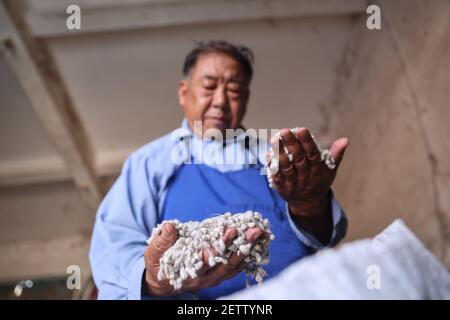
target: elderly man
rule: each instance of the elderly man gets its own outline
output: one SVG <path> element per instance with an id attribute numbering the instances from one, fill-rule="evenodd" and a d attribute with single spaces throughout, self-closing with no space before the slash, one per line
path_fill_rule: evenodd
<path id="1" fill-rule="evenodd" d="M 245 287 L 245 275 L 241 271 L 245 266 L 244 255 L 233 254 L 228 264 L 219 264 L 213 267 L 206 266 L 201 269 L 195 279 L 187 279 L 180 290 L 175 291 L 167 280 L 158 281 L 159 260 L 163 253 L 175 243 L 178 236 L 173 225 L 168 222 L 148 246 L 146 242 L 154 226 L 165 220 L 177 219 L 183 222 L 193 220 L 200 221 L 216 213 L 258 211 L 269 220 L 276 238 L 271 244 L 270 262 L 265 268 L 271 278 L 294 262 L 324 247 L 333 246 L 344 237 L 347 225 L 344 213 L 334 198 L 330 188 L 336 174 L 336 169 L 330 169 L 321 162 L 320 153 L 308 130 L 304 127 L 294 133 L 287 129 L 281 130 L 281 139 L 272 141 L 279 158 L 279 170 L 273 177 L 273 189 L 268 185 L 267 177 L 261 174 L 265 161 L 265 155 L 251 148 L 247 134 L 238 134 L 229 139 L 212 139 L 206 132 L 226 133 L 227 129 L 241 128 L 250 94 L 250 84 L 253 74 L 252 63 L 253 55 L 249 49 L 222 41 L 199 43 L 186 57 L 183 68 L 183 76 L 178 89 L 179 102 L 185 115 L 181 128 L 140 148 L 127 159 L 120 175 L 98 209 L 92 240 L 90 256 L 94 279 L 99 290 L 99 299 L 140 299 L 189 298 L 212 299 L 235 292 Z M 330 151 L 338 165 L 349 142 L 346 138 L 334 141 Z M 219 153 L 226 153 L 232 149 L 244 162 L 218 162 L 213 159 Z M 247 240 L 253 243 L 264 233 L 258 228 L 248 228 L 245 233 Z M 225 244 L 229 245 L 237 235 L 236 229 L 227 229 L 223 237 Z M 181 144 L 191 146 L 183 161 L 175 157 Z M 284 147 L 293 155 L 289 160 Z"/>

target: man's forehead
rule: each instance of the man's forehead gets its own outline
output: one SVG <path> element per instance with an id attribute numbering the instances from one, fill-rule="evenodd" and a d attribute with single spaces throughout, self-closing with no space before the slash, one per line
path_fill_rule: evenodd
<path id="1" fill-rule="evenodd" d="M 216 81 L 220 80 L 220 77 L 216 76 L 210 75 L 206 73 L 206 74 L 200 77 L 200 80 L 205 81 Z M 232 82 L 242 84 L 244 83 L 244 81 L 243 77 L 235 76 L 231 76 L 226 79 L 228 82 Z"/>
<path id="2" fill-rule="evenodd" d="M 222 76 L 225 76 L 235 81 L 242 81 L 244 78 L 244 72 L 242 67 L 240 63 L 235 59 L 225 54 L 217 53 L 209 53 L 207 54 L 200 55 L 197 61 L 194 72 L 202 79 L 216 79 Z"/>

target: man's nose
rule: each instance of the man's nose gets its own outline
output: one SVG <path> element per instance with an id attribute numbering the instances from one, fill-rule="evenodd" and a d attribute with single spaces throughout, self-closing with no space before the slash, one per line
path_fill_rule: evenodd
<path id="1" fill-rule="evenodd" d="M 226 109 L 228 106 L 228 101 L 225 90 L 222 88 L 219 87 L 215 90 L 213 98 L 213 104 L 212 102 L 213 107 L 219 108 L 222 109 Z"/>

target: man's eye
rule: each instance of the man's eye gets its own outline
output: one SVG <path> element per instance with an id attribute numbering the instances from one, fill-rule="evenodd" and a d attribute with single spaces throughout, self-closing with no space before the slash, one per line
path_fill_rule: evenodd
<path id="1" fill-rule="evenodd" d="M 233 96 L 237 96 L 241 94 L 241 90 L 238 88 L 229 88 L 228 90 Z"/>
<path id="2" fill-rule="evenodd" d="M 241 91 L 241 87 L 238 85 L 231 85 L 227 86 L 227 89 L 232 92 L 240 93 Z"/>
<path id="3" fill-rule="evenodd" d="M 204 86 L 204 89 L 209 90 L 214 90 L 215 88 L 215 86 Z"/>

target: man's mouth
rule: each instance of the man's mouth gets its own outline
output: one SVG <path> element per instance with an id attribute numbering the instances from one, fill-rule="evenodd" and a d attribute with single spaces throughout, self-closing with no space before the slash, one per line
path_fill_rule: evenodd
<path id="1" fill-rule="evenodd" d="M 226 118 L 222 117 L 208 117 L 204 119 L 210 121 L 211 121 L 218 124 L 222 126 L 228 124 L 228 120 Z"/>

